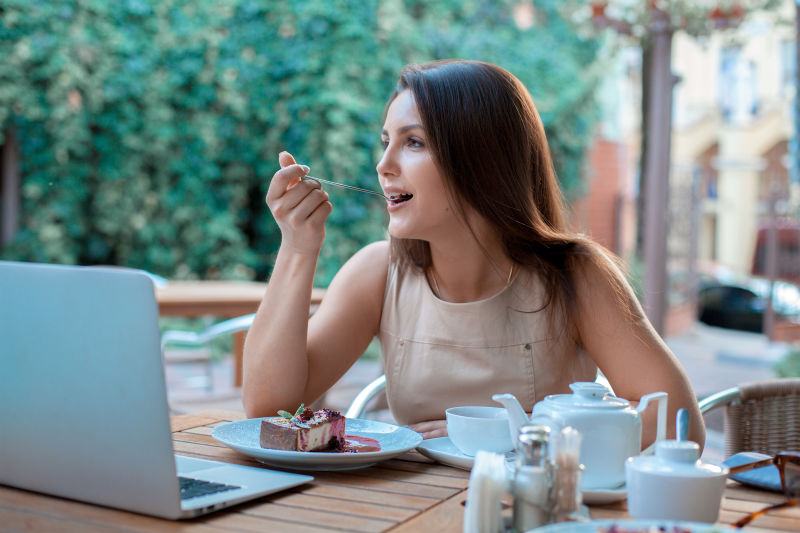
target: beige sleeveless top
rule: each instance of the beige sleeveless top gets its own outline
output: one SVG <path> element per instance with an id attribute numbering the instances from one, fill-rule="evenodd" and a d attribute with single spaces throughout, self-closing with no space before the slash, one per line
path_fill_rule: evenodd
<path id="1" fill-rule="evenodd" d="M 513 393 L 529 413 L 535 403 L 549 394 L 570 392 L 568 385 L 576 381 L 594 381 L 597 367 L 587 353 L 579 349 L 565 328 L 550 329 L 546 311 L 540 310 L 543 299 L 543 285 L 534 273 L 523 269 L 505 289 L 488 299 L 465 303 L 451 303 L 438 299 L 432 291 L 424 274 L 416 268 L 399 269 L 395 262 L 390 262 L 379 335 L 387 380 L 386 390 L 389 408 L 398 424 L 409 424 L 427 420 L 445 419 L 445 408 L 461 405 L 499 405 L 490 398 L 494 393 Z"/>

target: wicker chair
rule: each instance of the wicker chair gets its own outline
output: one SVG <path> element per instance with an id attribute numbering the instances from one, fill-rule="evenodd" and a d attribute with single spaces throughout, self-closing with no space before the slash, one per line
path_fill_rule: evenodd
<path id="1" fill-rule="evenodd" d="M 719 407 L 725 407 L 724 431 L 726 458 L 741 451 L 753 451 L 772 455 L 783 450 L 800 450 L 800 378 L 783 378 L 744 384 L 724 390 L 706 397 L 699 402 L 700 412 L 705 414 Z"/>

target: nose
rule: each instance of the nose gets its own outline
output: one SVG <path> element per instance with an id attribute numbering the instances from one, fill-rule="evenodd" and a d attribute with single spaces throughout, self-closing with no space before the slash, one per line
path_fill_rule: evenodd
<path id="1" fill-rule="evenodd" d="M 390 144 L 384 151 L 381 158 L 376 166 L 376 170 L 380 178 L 381 177 L 386 177 L 397 176 L 399 173 L 399 167 L 394 152 Z"/>

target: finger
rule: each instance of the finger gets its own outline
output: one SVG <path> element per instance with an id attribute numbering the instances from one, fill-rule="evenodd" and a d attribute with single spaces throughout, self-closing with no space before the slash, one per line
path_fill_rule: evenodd
<path id="1" fill-rule="evenodd" d="M 298 223 L 306 221 L 312 214 L 317 209 L 324 203 L 328 203 L 328 194 L 319 189 L 315 189 L 303 198 L 297 206 L 293 208 L 291 217 Z"/>
<path id="2" fill-rule="evenodd" d="M 309 170 L 308 166 L 293 164 L 277 171 L 274 175 L 270 183 L 266 198 L 268 203 L 283 196 L 307 174 Z M 309 187 L 317 185 L 313 180 L 308 180 L 314 183 L 309 183 Z M 300 195 L 302 198 L 302 191 Z"/>
<path id="3" fill-rule="evenodd" d="M 325 201 L 322 202 L 308 215 L 307 220 L 312 223 L 317 224 L 323 224 L 328 217 L 332 211 L 332 205 L 328 199 L 327 193 L 322 193 L 325 194 Z"/>
<path id="4" fill-rule="evenodd" d="M 283 151 L 279 153 L 279 163 L 282 168 L 286 168 L 297 164 L 295 159 L 288 151 Z M 300 178 L 296 178 L 289 181 L 288 187 L 292 187 L 298 182 L 300 181 Z M 303 165 L 299 165 L 304 169 L 305 173 L 301 175 L 301 177 L 309 172 L 309 167 Z"/>
<path id="5" fill-rule="evenodd" d="M 423 439 L 439 438 L 447 436 L 447 431 L 443 428 L 439 428 L 434 430 L 430 431 L 423 432 L 422 435 Z"/>
<path id="6" fill-rule="evenodd" d="M 283 151 L 279 153 L 279 163 L 282 169 L 283 168 L 297 163 L 294 158 L 288 151 Z"/>
<path id="7" fill-rule="evenodd" d="M 426 421 L 414 424 L 409 426 L 409 428 L 424 435 L 436 432 L 441 434 L 440 436 L 447 436 L 446 427 L 446 421 L 442 420 L 437 420 L 435 421 Z"/>
<path id="8" fill-rule="evenodd" d="M 322 191 L 321 185 L 317 182 L 313 180 L 302 180 L 294 186 L 290 186 L 283 196 L 282 201 L 287 209 L 294 209 L 307 197 L 316 190 Z"/>

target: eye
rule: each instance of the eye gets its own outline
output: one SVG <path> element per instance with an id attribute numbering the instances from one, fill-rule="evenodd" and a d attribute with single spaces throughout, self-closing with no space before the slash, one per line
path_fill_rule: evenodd
<path id="1" fill-rule="evenodd" d="M 410 147 L 416 148 L 420 148 L 424 146 L 424 143 L 419 139 L 414 137 L 410 137 L 407 142 Z"/>
<path id="2" fill-rule="evenodd" d="M 381 144 L 385 150 L 387 148 L 389 144 L 389 140 L 386 138 L 382 138 L 381 140 Z"/>

